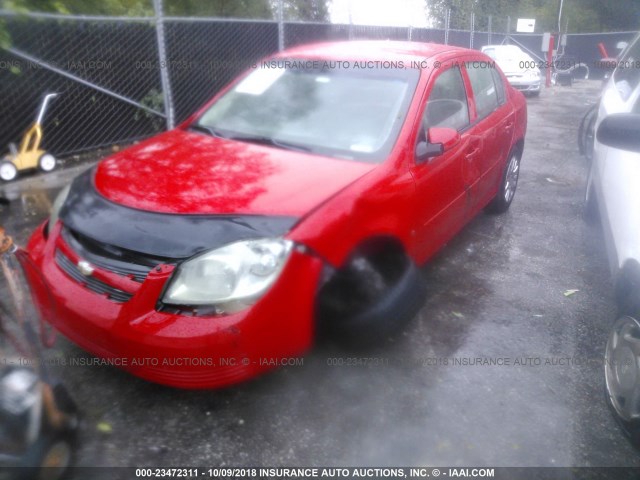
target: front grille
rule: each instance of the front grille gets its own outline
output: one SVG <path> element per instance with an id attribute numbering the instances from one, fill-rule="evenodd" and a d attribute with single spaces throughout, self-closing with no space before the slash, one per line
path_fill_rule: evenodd
<path id="1" fill-rule="evenodd" d="M 112 272 L 122 276 L 128 277 L 140 283 L 144 282 L 149 272 L 155 267 L 161 264 L 169 264 L 173 262 L 163 258 L 146 255 L 99 242 L 77 232 L 75 232 L 65 227 L 62 231 L 62 236 L 64 240 L 81 258 L 85 259 L 95 266 L 104 270 Z"/>
<path id="2" fill-rule="evenodd" d="M 109 300 L 120 303 L 124 303 L 131 299 L 133 295 L 129 293 L 113 287 L 93 277 L 83 275 L 75 264 L 63 253 L 57 249 L 55 255 L 56 262 L 60 268 L 76 281 L 95 293 L 106 295 Z"/>

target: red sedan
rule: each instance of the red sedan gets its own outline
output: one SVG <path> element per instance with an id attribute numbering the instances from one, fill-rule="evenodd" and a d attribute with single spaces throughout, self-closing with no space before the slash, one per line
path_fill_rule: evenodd
<path id="1" fill-rule="evenodd" d="M 509 84 L 490 58 L 476 51 L 435 44 L 369 41 L 320 44 L 289 49 L 257 64 L 176 129 L 158 135 L 102 161 L 97 167 L 77 178 L 58 196 L 50 219 L 34 232 L 27 249 L 46 280 L 56 306 L 55 327 L 84 349 L 144 379 L 186 389 L 218 387 L 248 379 L 307 351 L 320 330 L 354 341 L 371 341 L 389 334 L 415 315 L 425 292 L 418 268 L 483 209 L 498 213 L 508 210 L 516 190 L 527 122 L 525 98 Z"/>

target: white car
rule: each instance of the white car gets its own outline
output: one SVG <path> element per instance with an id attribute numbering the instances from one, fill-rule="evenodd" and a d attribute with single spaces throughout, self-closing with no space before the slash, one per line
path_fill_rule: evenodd
<path id="1" fill-rule="evenodd" d="M 515 88 L 523 92 L 525 95 L 538 96 L 541 90 L 542 75 L 537 62 L 530 56 L 517 46 L 513 45 L 488 45 L 481 48 L 481 51 L 493 59 L 504 72 L 510 84 Z"/>
<path id="2" fill-rule="evenodd" d="M 595 126 L 595 135 L 592 158 L 585 196 L 586 214 L 592 218 L 599 217 L 603 228 L 608 257 L 615 284 L 615 292 L 620 314 L 611 331 L 607 344 L 605 358 L 605 373 L 607 400 L 619 422 L 634 443 L 640 445 L 640 321 L 640 229 L 640 100 L 640 36 L 636 38 L 619 57 L 617 68 L 604 87 Z"/>

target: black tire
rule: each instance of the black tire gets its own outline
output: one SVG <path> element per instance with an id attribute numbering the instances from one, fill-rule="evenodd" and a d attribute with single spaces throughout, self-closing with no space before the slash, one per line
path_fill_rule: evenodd
<path id="1" fill-rule="evenodd" d="M 597 118 L 599 107 L 599 102 L 590 107 L 582 118 L 578 132 L 578 144 L 580 153 L 590 162 L 592 161 L 595 141 L 595 125 Z"/>
<path id="2" fill-rule="evenodd" d="M 640 422 L 632 412 L 639 410 L 628 403 L 632 398 L 636 398 L 634 393 L 640 388 L 640 370 L 638 366 L 638 354 L 633 352 L 625 342 L 625 338 L 629 335 L 640 339 L 640 325 L 634 317 L 628 316 L 622 316 L 612 325 L 607 342 L 605 357 L 605 380 L 604 384 L 605 400 L 615 419 L 625 435 L 636 448 L 640 448 Z"/>
<path id="3" fill-rule="evenodd" d="M 498 191 L 495 196 L 485 208 L 485 212 L 492 214 L 501 214 L 506 212 L 509 208 L 515 195 L 519 176 L 521 152 L 519 149 L 515 149 L 510 152 L 508 161 L 503 173 Z"/>
<path id="4" fill-rule="evenodd" d="M 19 478 L 22 480 L 59 480 L 64 476 L 73 462 L 73 443 L 70 438 L 64 435 L 52 436 L 54 435 L 46 435 L 40 437 L 29 449 L 22 459 L 19 472 Z"/>
<path id="5" fill-rule="evenodd" d="M 379 343 L 400 330 L 417 314 L 424 300 L 425 284 L 421 273 L 415 263 L 402 254 L 402 262 L 398 264 L 399 258 L 396 254 L 390 256 L 394 264 L 391 268 L 380 261 L 380 257 L 355 257 L 345 269 L 338 271 L 320 291 L 317 315 L 321 332 L 340 343 L 351 345 L 368 346 Z M 352 274 L 359 262 L 365 262 L 375 270 L 362 275 Z"/>
<path id="6" fill-rule="evenodd" d="M 584 206 L 583 211 L 584 217 L 588 223 L 594 224 L 598 222 L 599 216 L 599 211 L 598 206 L 597 195 L 591 179 L 589 179 L 586 186 L 585 191 Z"/>
<path id="7" fill-rule="evenodd" d="M 0 163 L 0 180 L 7 182 L 14 180 L 17 176 L 18 172 L 17 168 L 11 161 L 7 160 L 2 160 Z"/>

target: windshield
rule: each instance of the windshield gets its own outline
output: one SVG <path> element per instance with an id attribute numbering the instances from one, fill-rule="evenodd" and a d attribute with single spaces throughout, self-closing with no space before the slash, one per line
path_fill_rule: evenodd
<path id="1" fill-rule="evenodd" d="M 419 74 L 416 69 L 408 69 L 353 67 L 357 62 L 308 61 L 302 60 L 289 61 L 279 60 L 264 63 L 237 84 L 205 112 L 197 122 L 198 126 L 205 127 L 219 136 L 274 145 L 283 148 L 297 149 L 342 158 L 378 162 L 384 160 L 391 150 L 404 120 Z"/>

